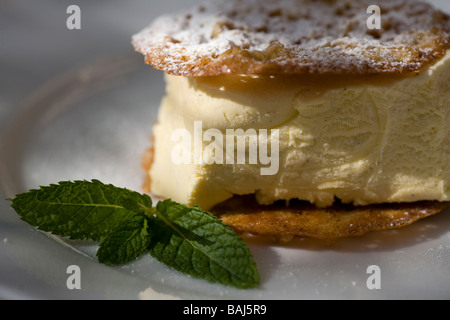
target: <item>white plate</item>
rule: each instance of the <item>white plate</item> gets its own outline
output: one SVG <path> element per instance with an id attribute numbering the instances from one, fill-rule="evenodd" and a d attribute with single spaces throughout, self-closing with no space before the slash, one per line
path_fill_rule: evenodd
<path id="1" fill-rule="evenodd" d="M 95 262 L 96 245 L 77 242 L 66 242 L 35 230 L 20 220 L 7 201 L 0 200 L 0 298 L 9 299 L 281 299 L 450 299 L 450 209 L 400 230 L 370 234 L 360 238 L 342 240 L 330 246 L 313 240 L 299 240 L 286 247 L 267 242 L 248 241 L 260 272 L 262 285 L 252 290 L 239 290 L 209 283 L 183 275 L 166 267 L 147 255 L 133 263 L 122 267 L 108 267 Z M 164 88 L 162 74 L 142 65 L 142 57 L 131 55 L 98 61 L 55 79 L 27 98 L 14 119 L 0 137 L 0 195 L 3 199 L 39 186 L 64 180 L 93 179 L 140 191 L 145 177 L 140 165 L 142 155 L 148 146 L 152 123 L 155 119 Z M 66 269 L 72 265 L 80 266 L 81 273 L 81 290 L 69 290 L 66 282 L 69 276 Z M 368 275 L 367 268 L 372 265 L 380 266 L 381 274 L 381 290 L 370 290 L 367 286 Z M 448 0 L 436 0 L 432 2 L 450 11 Z"/>

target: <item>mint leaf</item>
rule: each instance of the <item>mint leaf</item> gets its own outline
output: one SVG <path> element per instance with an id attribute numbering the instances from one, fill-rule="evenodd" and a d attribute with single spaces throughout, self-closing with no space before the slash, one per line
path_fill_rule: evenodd
<path id="1" fill-rule="evenodd" d="M 169 200 L 159 202 L 155 209 L 149 196 L 125 189 L 104 184 L 97 180 L 89 181 L 62 182 L 17 195 L 12 201 L 11 205 L 24 221 L 39 229 L 56 235 L 80 240 L 89 239 L 101 242 L 96 256 L 101 264 L 118 265 L 130 262 L 147 252 L 170 267 L 196 277 L 241 288 L 255 287 L 259 282 L 259 277 L 255 263 L 245 243 L 234 231 L 208 212 L 203 211 L 197 207 L 191 208 Z"/>
<path id="2" fill-rule="evenodd" d="M 119 225 L 138 213 L 143 212 L 143 207 L 152 207 L 151 197 L 125 189 L 104 184 L 96 180 L 90 181 L 62 182 L 18 195 L 12 200 L 12 206 L 24 221 L 44 231 L 50 232 L 56 235 L 82 240 L 89 239 L 96 241 L 101 239 L 111 233 Z"/>
<path id="3" fill-rule="evenodd" d="M 231 229 L 215 217 L 197 207 L 190 208 L 169 200 L 157 203 L 156 214 L 159 219 L 152 220 L 152 237 L 149 249 L 152 256 L 175 269 L 193 276 L 216 282 L 241 288 L 255 287 L 259 282 L 259 277 L 255 263 L 244 241 Z"/>
<path id="4" fill-rule="evenodd" d="M 125 264 L 134 260 L 143 254 L 147 252 L 150 241 L 150 235 L 148 231 L 148 226 L 147 217 L 143 215 L 137 215 L 132 218 L 124 222 L 101 242 L 97 255 L 100 263 L 111 265 L 116 265 Z"/>

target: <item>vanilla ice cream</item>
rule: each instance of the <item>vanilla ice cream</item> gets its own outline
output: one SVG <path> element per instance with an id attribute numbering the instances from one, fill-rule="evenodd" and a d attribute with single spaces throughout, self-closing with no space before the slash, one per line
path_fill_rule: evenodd
<path id="1" fill-rule="evenodd" d="M 260 204 L 269 204 L 279 200 L 302 199 L 322 207 L 331 205 L 336 199 L 357 205 L 428 200 L 450 201 L 450 51 L 445 58 L 421 71 L 399 76 L 388 75 L 315 77 L 311 75 L 300 76 L 251 76 L 229 75 L 206 77 L 190 77 L 166 75 L 167 93 L 162 102 L 158 122 L 154 128 L 154 161 L 150 171 L 151 191 L 156 195 L 190 205 L 197 205 L 206 210 L 234 195 L 255 194 Z M 192 149 L 193 143 L 174 139 L 173 132 L 181 129 L 194 135 L 194 122 L 201 122 L 203 132 L 211 128 L 224 134 L 230 129 L 279 131 L 278 169 L 273 175 L 262 175 L 260 169 L 265 166 L 260 163 L 231 164 L 199 163 L 178 164 L 173 161 L 173 151 L 185 143 L 185 149 Z M 203 150 L 208 147 L 208 142 L 202 145 Z"/>

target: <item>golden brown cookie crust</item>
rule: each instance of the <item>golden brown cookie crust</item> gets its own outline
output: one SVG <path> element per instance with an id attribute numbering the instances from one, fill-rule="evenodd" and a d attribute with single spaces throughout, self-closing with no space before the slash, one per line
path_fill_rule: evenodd
<path id="1" fill-rule="evenodd" d="M 450 203 L 446 202 L 426 201 L 411 203 L 368 205 L 370 206 L 357 206 L 338 204 L 328 208 L 318 208 L 311 204 L 300 201 L 291 203 L 287 206 L 280 203 L 268 206 L 264 206 L 257 204 L 253 196 L 236 196 L 230 200 L 216 206 L 211 211 L 225 223 L 232 227 L 236 232 L 278 239 L 290 240 L 294 237 L 305 237 L 328 241 L 333 241 L 339 238 L 361 236 L 369 232 L 380 231 L 402 228 L 422 219 L 436 214 L 444 210 Z"/>
<path id="2" fill-rule="evenodd" d="M 346 0 L 227 0 L 222 2 L 210 1 L 194 9 L 177 14 L 162 16 L 147 28 L 134 36 L 132 42 L 136 50 L 144 55 L 147 63 L 170 74 L 191 77 L 233 74 L 402 74 L 420 70 L 443 57 L 450 46 L 450 16 L 425 3 L 413 0 L 380 0 L 375 2 L 381 9 L 382 29 L 369 30 L 366 23 L 370 16 L 366 8 L 375 3 L 371 0 L 354 1 Z"/>

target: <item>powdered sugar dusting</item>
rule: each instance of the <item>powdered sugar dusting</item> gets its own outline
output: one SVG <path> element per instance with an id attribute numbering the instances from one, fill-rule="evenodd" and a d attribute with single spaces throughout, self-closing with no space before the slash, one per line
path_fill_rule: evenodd
<path id="1" fill-rule="evenodd" d="M 273 73 L 397 73 L 414 71 L 442 57 L 450 45 L 450 18 L 428 4 L 410 0 L 377 0 L 382 12 L 382 30 L 369 30 L 365 24 L 368 18 L 367 9 L 374 1 L 368 0 L 357 1 L 343 0 L 226 0 L 222 1 L 211 1 L 185 12 L 160 17 L 149 26 L 133 37 L 133 46 L 145 56 L 148 63 L 171 74 L 189 76 L 214 75 L 236 73 L 264 74 Z"/>

